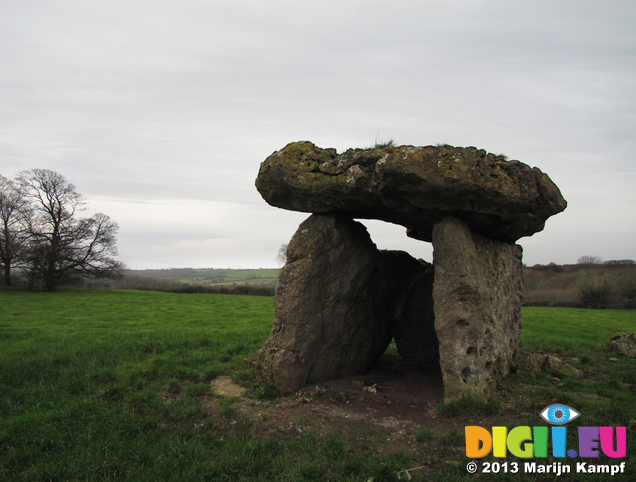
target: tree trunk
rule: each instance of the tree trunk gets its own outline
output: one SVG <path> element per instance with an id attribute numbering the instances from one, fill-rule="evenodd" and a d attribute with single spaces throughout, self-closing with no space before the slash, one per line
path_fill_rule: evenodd
<path id="1" fill-rule="evenodd" d="M 4 265 L 4 282 L 5 286 L 12 286 L 11 277 L 11 265 L 12 264 L 8 263 Z"/>

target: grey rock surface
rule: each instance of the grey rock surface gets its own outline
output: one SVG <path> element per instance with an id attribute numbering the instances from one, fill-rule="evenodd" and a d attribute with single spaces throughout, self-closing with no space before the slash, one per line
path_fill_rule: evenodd
<path id="1" fill-rule="evenodd" d="M 275 294 L 275 320 L 271 334 L 265 345 L 258 353 L 256 362 L 261 378 L 284 394 L 292 392 L 310 382 L 317 382 L 362 373 L 385 351 L 392 338 L 393 326 L 409 280 L 403 276 L 406 269 L 400 266 L 415 261 L 407 253 L 378 251 L 363 225 L 348 218 L 328 215 L 312 215 L 300 225 L 288 246 L 288 260 L 281 272 Z"/>
<path id="2" fill-rule="evenodd" d="M 419 369 L 432 370 L 439 370 L 439 343 L 435 329 L 433 293 L 434 270 L 432 265 L 421 260 L 413 269 L 415 278 L 402 306 L 394 328 L 394 337 L 399 354 L 408 364 Z"/>
<path id="3" fill-rule="evenodd" d="M 338 155 L 334 149 L 322 149 L 307 141 L 291 143 L 270 156 L 261 164 L 256 183 L 257 190 L 270 205 L 303 212 L 346 214 L 353 218 L 378 219 L 405 226 L 410 237 L 431 242 L 433 226 L 448 216 L 458 217 L 464 220 L 473 232 L 494 239 L 511 242 L 542 230 L 548 217 L 565 210 L 567 204 L 556 185 L 542 172 L 518 161 L 509 161 L 474 147 L 431 146 L 421 147 L 392 145 L 370 149 L 350 149 Z"/>
<path id="4" fill-rule="evenodd" d="M 624 332 L 613 335 L 607 343 L 606 348 L 611 351 L 615 351 L 619 354 L 630 357 L 636 358 L 636 333 L 630 332 Z"/>
<path id="5" fill-rule="evenodd" d="M 494 381 L 508 374 L 519 345 L 522 325 L 521 312 L 524 296 L 522 273 L 522 250 L 520 246 L 489 239 L 471 233 L 466 223 L 456 218 L 447 218 L 434 226 L 433 235 L 435 278 L 433 291 L 435 322 L 435 329 L 439 342 L 440 364 L 443 376 L 445 400 L 453 400 L 467 393 L 480 398 L 487 398 Z"/>

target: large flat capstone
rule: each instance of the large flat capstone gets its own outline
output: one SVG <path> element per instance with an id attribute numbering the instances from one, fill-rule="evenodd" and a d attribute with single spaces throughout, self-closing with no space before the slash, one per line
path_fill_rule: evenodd
<path id="1" fill-rule="evenodd" d="M 567 204 L 556 185 L 540 170 L 514 160 L 510 161 L 474 147 L 430 146 L 425 147 L 403 146 L 388 146 L 369 149 L 350 149 L 338 155 L 335 149 L 322 149 L 307 141 L 291 143 L 271 155 L 261 164 L 256 183 L 257 190 L 270 205 L 285 209 L 313 213 L 333 213 L 346 214 L 353 218 L 378 219 L 405 226 L 410 237 L 431 242 L 434 225 L 449 216 L 462 219 L 472 232 L 497 240 L 511 242 L 542 230 L 547 218 L 564 210 Z"/>

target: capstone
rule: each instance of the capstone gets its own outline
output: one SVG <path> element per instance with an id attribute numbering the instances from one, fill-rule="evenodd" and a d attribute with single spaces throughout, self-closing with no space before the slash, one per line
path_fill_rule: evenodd
<path id="1" fill-rule="evenodd" d="M 542 230 L 547 218 L 564 210 L 567 204 L 556 185 L 542 172 L 518 161 L 509 161 L 474 147 L 463 148 L 450 146 L 388 146 L 369 149 L 350 149 L 339 155 L 332 149 L 322 149 L 307 141 L 290 143 L 271 155 L 261 164 L 255 185 L 266 202 L 276 207 L 303 212 L 345 214 L 353 218 L 378 219 L 405 226 L 410 237 L 430 242 L 434 225 L 449 216 L 462 218 L 473 232 L 497 240 L 512 242 Z"/>

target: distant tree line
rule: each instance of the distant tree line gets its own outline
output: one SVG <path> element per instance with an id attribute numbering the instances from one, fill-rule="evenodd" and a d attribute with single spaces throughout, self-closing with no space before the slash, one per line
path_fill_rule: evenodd
<path id="1" fill-rule="evenodd" d="M 10 287 L 16 278 L 23 280 L 28 287 L 53 291 L 62 284 L 81 278 L 113 278 L 118 276 L 123 264 L 113 258 L 117 255 L 116 242 L 117 224 L 104 214 L 98 213 L 88 217 L 77 217 L 84 208 L 85 202 L 74 186 L 59 173 L 44 169 L 33 169 L 20 172 L 13 181 L 0 174 L 0 267 L 2 271 L 2 282 Z"/>
<path id="2" fill-rule="evenodd" d="M 135 275 L 126 275 L 112 281 L 87 281 L 84 286 L 95 288 L 120 289 L 128 289 L 148 291 L 157 291 L 177 293 L 218 294 L 250 295 L 255 296 L 274 296 L 275 283 L 268 284 L 260 283 L 256 284 L 244 283 L 236 283 L 220 285 L 201 284 L 184 282 L 172 279 L 153 278 L 145 276 Z"/>
<path id="3" fill-rule="evenodd" d="M 615 260 L 603 262 L 599 257 L 586 256 L 580 258 L 578 263 L 574 265 L 559 265 L 553 264 L 532 266 L 524 269 L 526 300 L 526 305 L 574 307 L 589 308 L 636 309 L 636 263 L 632 260 Z"/>
<path id="4" fill-rule="evenodd" d="M 578 258 L 577 264 L 582 265 L 602 265 L 600 264 L 609 265 L 613 265 L 628 266 L 635 265 L 636 263 L 635 261 L 630 259 L 616 260 L 603 261 L 601 257 L 597 256 L 586 255 Z"/>

